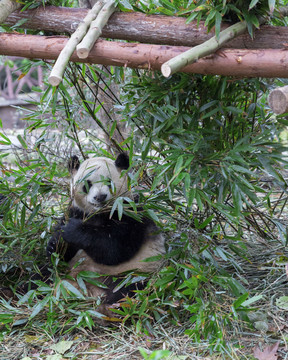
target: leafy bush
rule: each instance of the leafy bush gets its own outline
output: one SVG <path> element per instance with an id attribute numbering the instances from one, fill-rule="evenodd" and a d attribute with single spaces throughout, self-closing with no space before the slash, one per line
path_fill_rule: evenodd
<path id="1" fill-rule="evenodd" d="M 131 187 L 138 189 L 140 204 L 148 215 L 160 225 L 167 238 L 166 266 L 150 280 L 148 287 L 114 311 L 123 316 L 123 322 L 131 322 L 138 333 L 153 333 L 153 324 L 168 320 L 176 326 L 182 325 L 183 330 L 197 341 L 206 338 L 214 349 L 225 345 L 225 331 L 240 319 L 247 320 L 245 302 L 249 296 L 249 283 L 238 273 L 241 269 L 240 263 L 249 257 L 245 245 L 247 234 L 278 240 L 277 228 L 285 243 L 285 229 L 274 213 L 286 202 L 285 197 L 274 199 L 273 187 L 267 187 L 266 178 L 277 187 L 278 192 L 287 187 L 281 170 L 286 162 L 283 154 L 286 149 L 279 140 L 280 125 L 265 107 L 267 84 L 262 80 L 239 80 L 219 77 L 179 74 L 165 80 L 159 74 L 132 70 L 98 68 L 94 66 L 70 65 L 64 83 L 56 89 L 47 86 L 35 110 L 26 117 L 27 125 L 24 135 L 18 135 L 22 150 L 1 154 L 2 181 L 0 185 L 0 192 L 8 198 L 1 204 L 3 216 L 0 224 L 2 253 L 0 273 L 1 283 L 11 287 L 25 281 L 45 261 L 44 249 L 53 225 L 69 205 L 69 188 L 68 175 L 65 165 L 68 156 L 76 153 L 84 158 L 97 154 L 113 156 L 120 151 L 127 151 L 133 163 L 134 172 L 130 174 Z M 2 300 L 0 317 L 4 334 L 13 324 L 33 323 L 51 333 L 68 332 L 78 327 L 92 328 L 99 317 L 96 301 L 87 300 L 56 271 L 54 290 L 40 281 L 38 290 L 31 290 L 17 303 L 25 308 L 24 316 L 20 316 L 19 309 Z M 120 93 L 114 110 L 128 126 L 130 134 L 121 142 L 114 139 L 120 123 L 113 120 L 107 123 L 99 118 L 99 87 L 109 93 L 110 80 L 119 83 Z M 1 143 L 9 148 L 12 144 L 8 135 L 1 132 Z M 44 297 L 37 302 L 39 292 Z M 133 281 L 132 275 L 127 282 Z"/>

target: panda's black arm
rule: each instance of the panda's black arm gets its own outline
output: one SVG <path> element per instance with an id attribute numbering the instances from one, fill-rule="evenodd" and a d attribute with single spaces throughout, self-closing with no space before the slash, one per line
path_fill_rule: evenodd
<path id="1" fill-rule="evenodd" d="M 80 248 L 72 244 L 63 241 L 63 235 L 62 237 L 63 232 L 60 226 L 60 224 L 55 230 L 52 236 L 47 245 L 46 250 L 46 255 L 50 260 L 53 253 L 58 253 L 62 255 L 64 260 L 68 262 L 75 256 L 77 252 Z"/>
<path id="2" fill-rule="evenodd" d="M 129 219 L 128 224 L 124 221 L 115 223 L 111 221 L 108 226 L 95 226 L 86 223 L 79 219 L 71 218 L 66 225 L 62 227 L 62 237 L 65 242 L 78 249 L 83 249 L 95 262 L 107 265 L 116 265 L 131 259 L 139 250 L 144 241 L 145 226 L 141 229 L 144 225 Z"/>

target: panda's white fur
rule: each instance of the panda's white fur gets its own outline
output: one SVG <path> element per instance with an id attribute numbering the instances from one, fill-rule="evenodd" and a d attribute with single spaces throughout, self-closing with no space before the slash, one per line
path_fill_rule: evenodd
<path id="1" fill-rule="evenodd" d="M 107 204 L 113 204 L 114 199 L 120 196 L 130 197 L 132 196 L 127 186 L 127 175 L 122 172 L 129 167 L 129 161 L 125 154 L 120 154 L 116 160 L 100 157 L 87 159 L 80 165 L 76 157 L 70 164 L 72 199 L 72 206 L 70 210 L 68 221 L 64 220 L 60 223 L 48 245 L 47 252 L 49 256 L 57 250 L 62 239 L 67 246 L 66 256 L 70 269 L 70 274 L 75 280 L 80 271 L 92 271 L 101 274 L 117 276 L 125 271 L 137 270 L 143 272 L 156 272 L 162 264 L 162 259 L 147 262 L 143 260 L 165 253 L 164 238 L 152 221 L 144 217 L 140 223 L 124 214 L 120 222 L 116 213 L 110 219 Z M 110 304 L 118 300 L 126 295 L 124 287 L 119 293 L 112 291 L 117 284 L 117 280 L 114 284 L 111 278 L 108 282 L 108 289 L 100 288 L 87 282 L 87 294 L 92 297 L 103 296 L 106 303 Z M 70 282 L 78 288 L 77 280 Z M 104 283 L 108 278 L 103 277 Z"/>
<path id="2" fill-rule="evenodd" d="M 91 158 L 84 161 L 80 166 L 78 170 L 74 169 L 72 170 L 71 189 L 73 201 L 73 205 L 86 213 L 91 213 L 103 208 L 103 201 L 101 201 L 101 197 L 106 196 L 105 203 L 113 198 L 121 196 L 131 196 L 127 187 L 127 174 L 122 175 L 120 170 L 115 165 L 115 161 L 109 158 L 101 157 L 96 158 Z M 83 187 L 85 187 L 85 181 L 91 181 L 91 186 L 87 194 L 83 191 Z M 86 182 L 86 186 L 90 186 Z"/>

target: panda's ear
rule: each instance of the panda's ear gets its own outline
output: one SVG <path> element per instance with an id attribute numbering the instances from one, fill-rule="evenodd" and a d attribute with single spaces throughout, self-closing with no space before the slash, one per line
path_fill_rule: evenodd
<path id="1" fill-rule="evenodd" d="M 127 170 L 129 167 L 129 156 L 125 153 L 120 153 L 116 159 L 115 162 L 116 167 L 122 170 Z"/>
<path id="2" fill-rule="evenodd" d="M 80 162 L 78 157 L 75 155 L 71 157 L 68 162 L 68 169 L 70 174 L 73 175 L 76 173 L 80 166 Z"/>

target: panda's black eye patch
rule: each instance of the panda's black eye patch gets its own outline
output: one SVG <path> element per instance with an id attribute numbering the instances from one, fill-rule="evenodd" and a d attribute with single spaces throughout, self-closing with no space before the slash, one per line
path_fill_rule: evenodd
<path id="1" fill-rule="evenodd" d="M 85 194 L 88 194 L 89 191 L 92 186 L 92 182 L 89 180 L 85 180 L 84 184 L 82 189 Z"/>

